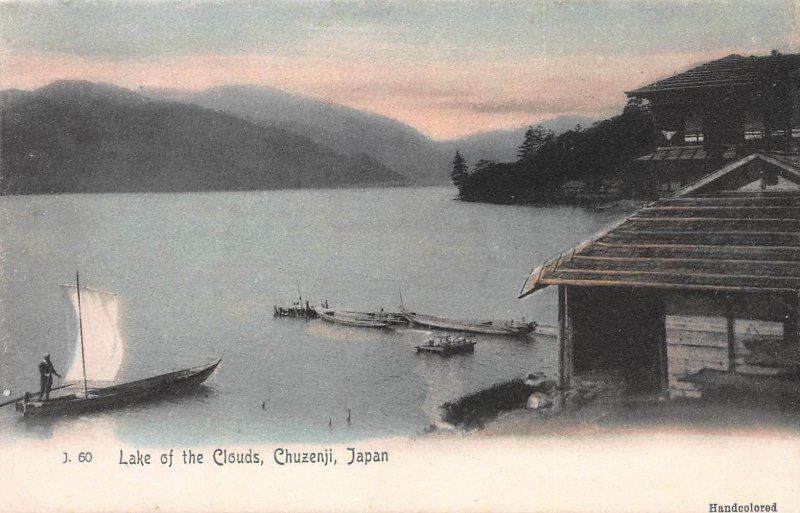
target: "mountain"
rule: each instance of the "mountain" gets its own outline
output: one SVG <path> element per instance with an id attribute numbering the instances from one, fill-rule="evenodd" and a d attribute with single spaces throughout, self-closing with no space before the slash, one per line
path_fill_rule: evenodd
<path id="1" fill-rule="evenodd" d="M 442 141 L 437 144 L 452 157 L 457 149 L 470 165 L 480 160 L 493 160 L 499 162 L 512 162 L 517 160 L 517 150 L 522 143 L 528 126 L 524 126 L 509 130 L 500 130 L 481 133 L 454 140 Z M 565 115 L 531 125 L 541 125 L 546 129 L 553 131 L 557 135 L 572 129 L 579 124 L 586 129 L 600 119 L 582 116 Z"/>
<path id="2" fill-rule="evenodd" d="M 264 126 L 282 128 L 309 138 L 318 143 L 340 153 L 349 155 L 363 153 L 404 175 L 416 184 L 445 184 L 450 182 L 451 153 L 415 129 L 394 119 L 336 104 L 330 103 L 268 87 L 235 85 L 219 87 L 195 93 L 171 90 L 143 90 L 143 94 L 163 100 L 179 101 L 230 114 Z"/>
<path id="3" fill-rule="evenodd" d="M 227 114 L 176 102 L 158 101 L 119 87 L 88 82 L 60 81 L 32 92 L 4 91 L 0 94 L 0 194 L 29 194 L 83 192 L 162 192 L 275 189 L 281 188 L 407 185 L 409 180 L 367 155 L 356 153 L 343 155 L 304 137 L 282 129 L 262 126 Z"/>

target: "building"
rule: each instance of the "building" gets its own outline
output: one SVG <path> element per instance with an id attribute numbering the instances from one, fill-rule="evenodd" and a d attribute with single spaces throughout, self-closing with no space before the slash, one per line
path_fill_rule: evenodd
<path id="1" fill-rule="evenodd" d="M 570 180 L 561 185 L 560 189 L 560 193 L 563 198 L 568 199 L 574 199 L 581 195 L 585 194 L 587 190 L 587 186 L 583 181 L 577 180 Z"/>
<path id="2" fill-rule="evenodd" d="M 800 390 L 800 266 L 800 168 L 792 157 L 755 153 L 727 165 L 675 193 L 650 204 L 608 230 L 533 269 L 520 294 L 521 298 L 552 285 L 558 286 L 559 389 L 564 392 L 571 387 L 573 375 L 592 370 L 612 370 L 623 375 L 631 393 L 694 396 L 714 385 L 730 385 L 741 388 Z M 783 376 L 787 370 L 795 373 L 794 381 Z"/>
<path id="3" fill-rule="evenodd" d="M 652 200 L 671 193 L 713 170 L 755 151 L 777 151 L 797 155 L 800 139 L 800 54 L 784 55 L 774 53 L 768 56 L 751 56 L 729 55 L 626 93 L 629 97 L 647 101 L 653 114 L 656 149 L 653 153 L 634 160 L 626 167 L 634 196 Z"/>

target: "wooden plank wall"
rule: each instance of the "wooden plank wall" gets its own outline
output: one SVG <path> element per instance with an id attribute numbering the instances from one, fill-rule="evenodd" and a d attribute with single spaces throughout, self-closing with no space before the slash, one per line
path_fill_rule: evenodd
<path id="1" fill-rule="evenodd" d="M 729 325 L 727 317 L 716 316 L 667 315 L 665 319 L 668 367 L 668 382 L 670 397 L 700 397 L 700 392 L 691 384 L 680 381 L 681 378 L 707 368 L 730 371 L 730 356 L 728 350 Z M 776 368 L 747 364 L 744 359 L 751 354 L 745 344 L 760 343 L 779 343 L 783 338 L 783 327 L 782 323 L 735 319 L 732 326 L 734 339 L 733 365 L 735 372 L 746 374 L 775 374 L 781 370 Z"/>

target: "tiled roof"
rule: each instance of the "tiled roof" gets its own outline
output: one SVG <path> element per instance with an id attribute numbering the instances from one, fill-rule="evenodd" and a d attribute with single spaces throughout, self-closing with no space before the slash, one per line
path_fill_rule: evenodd
<path id="1" fill-rule="evenodd" d="M 733 54 L 723 58 L 709 62 L 632 91 L 626 92 L 629 96 L 647 96 L 651 93 L 680 90 L 728 87 L 728 88 L 749 87 L 766 83 L 773 77 L 800 69 L 800 54 L 757 56 L 745 57 Z"/>
<path id="2" fill-rule="evenodd" d="M 741 182 L 756 179 L 764 168 L 800 185 L 800 169 L 765 155 L 753 154 L 701 179 L 671 196 L 650 204 L 611 229 L 546 262 L 532 271 L 521 292 L 522 297 L 553 284 L 604 286 L 652 287 L 665 289 L 758 290 L 796 294 L 800 289 L 800 190 L 760 191 L 719 190 L 719 186 L 740 186 Z"/>

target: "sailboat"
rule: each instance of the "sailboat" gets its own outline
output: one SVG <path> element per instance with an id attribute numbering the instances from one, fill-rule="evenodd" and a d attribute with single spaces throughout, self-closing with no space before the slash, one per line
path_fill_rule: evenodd
<path id="1" fill-rule="evenodd" d="M 78 330 L 72 363 L 64 378 L 71 383 L 61 387 L 61 392 L 48 400 L 37 399 L 37 394 L 27 393 L 15 402 L 15 407 L 25 418 L 42 416 L 65 415 L 118 407 L 189 389 L 202 383 L 215 371 L 221 360 L 204 365 L 179 370 L 135 381 L 98 387 L 95 383 L 108 383 L 114 381 L 122 365 L 124 357 L 124 342 L 118 327 L 118 302 L 116 294 L 80 286 L 79 276 L 76 272 L 76 286 L 64 286 L 76 314 Z M 91 315 L 84 319 L 82 310 L 87 310 Z"/>

